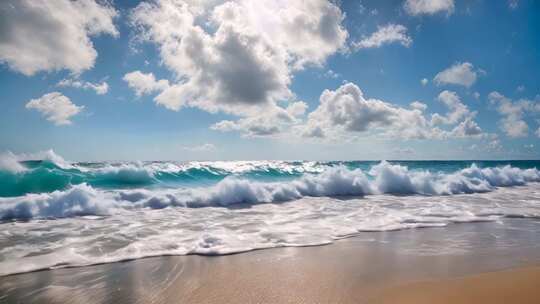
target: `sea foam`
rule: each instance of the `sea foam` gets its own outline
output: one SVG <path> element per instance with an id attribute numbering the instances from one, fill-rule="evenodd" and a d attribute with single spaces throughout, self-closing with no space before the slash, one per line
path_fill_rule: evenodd
<path id="1" fill-rule="evenodd" d="M 11 152 L 8 151 L 0 154 L 0 171 L 5 171 L 13 173 L 16 173 L 21 172 L 26 170 L 26 166 L 25 168 L 20 162 L 17 156 Z"/>
<path id="2" fill-rule="evenodd" d="M 383 161 L 373 167 L 366 173 L 360 169 L 349 169 L 343 166 L 330 167 L 318 174 L 306 174 L 293 180 L 277 182 L 260 182 L 232 176 L 226 177 L 213 186 L 165 189 L 135 189 L 109 190 L 97 189 L 84 183 L 62 191 L 58 190 L 51 193 L 29 194 L 11 198 L 0 198 L 0 216 L 3 220 L 51 217 L 67 217 L 83 215 L 105 215 L 118 208 L 126 209 L 141 208 L 160 209 L 168 207 L 187 207 L 192 208 L 240 205 L 249 205 L 265 203 L 276 203 L 295 200 L 305 197 L 358 197 L 381 194 L 418 195 L 434 196 L 489 192 L 499 187 L 517 186 L 540 181 L 540 172 L 536 169 L 521 169 L 509 166 L 486 168 L 480 168 L 475 165 L 452 173 L 447 173 L 424 171 L 410 171 L 407 167 Z M 132 167 L 121 167 L 112 173 L 116 177 L 126 173 L 135 182 L 153 178 L 152 174 L 146 171 L 134 171 Z"/>

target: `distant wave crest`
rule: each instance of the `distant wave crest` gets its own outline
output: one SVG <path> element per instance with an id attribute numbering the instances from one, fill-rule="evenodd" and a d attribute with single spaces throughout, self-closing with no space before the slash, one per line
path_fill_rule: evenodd
<path id="1" fill-rule="evenodd" d="M 4 220 L 54 217 L 55 218 L 85 215 L 106 215 L 122 209 L 143 208 L 160 209 L 168 207 L 187 207 L 191 208 L 225 206 L 244 204 L 274 203 L 295 200 L 303 197 L 344 196 L 360 197 L 367 195 L 388 194 L 411 195 L 447 195 L 489 192 L 498 187 L 518 186 L 540 181 L 540 172 L 536 169 L 522 169 L 509 166 L 485 168 L 480 168 L 475 165 L 452 173 L 447 173 L 424 171 L 411 171 L 407 167 L 383 161 L 373 167 L 366 173 L 360 169 L 349 169 L 343 166 L 330 167 L 318 174 L 306 174 L 293 180 L 280 182 L 260 182 L 232 176 L 227 177 L 212 186 L 175 189 L 137 189 L 109 190 L 97 189 L 85 183 L 72 186 L 66 190 L 57 190 L 50 193 L 32 194 L 10 198 L 0 198 L 0 218 Z M 103 173 L 122 178 L 126 176 L 134 182 L 155 178 L 153 173 L 137 170 L 131 167 L 124 167 Z"/>
<path id="2" fill-rule="evenodd" d="M 43 152 L 17 155 L 10 152 L 0 154 L 0 197 L 11 197 L 34 193 L 51 192 L 57 190 L 67 190 L 69 186 L 85 183 L 93 187 L 108 189 L 142 187 L 156 185 L 176 186 L 196 182 L 216 183 L 229 176 L 243 177 L 249 179 L 266 179 L 286 177 L 297 177 L 307 173 L 319 173 L 329 166 L 325 163 L 311 162 L 260 161 L 213 162 L 142 162 L 120 163 L 70 163 L 51 150 Z"/>

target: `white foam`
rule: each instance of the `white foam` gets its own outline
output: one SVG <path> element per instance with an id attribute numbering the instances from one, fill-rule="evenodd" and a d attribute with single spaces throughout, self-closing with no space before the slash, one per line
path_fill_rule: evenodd
<path id="1" fill-rule="evenodd" d="M 540 182 L 540 172 L 536 168 L 532 169 L 521 169 L 509 166 L 488 168 L 479 168 L 474 164 L 470 167 L 450 174 L 438 173 L 434 173 L 427 171 L 411 171 L 406 167 L 399 165 L 393 165 L 384 161 L 370 169 L 370 174 L 375 177 L 375 186 L 379 193 L 412 194 L 437 195 L 446 195 L 468 193 L 476 193 L 492 191 L 497 187 L 503 187 L 523 185 L 529 182 Z"/>
<path id="2" fill-rule="evenodd" d="M 540 172 L 536 169 L 521 169 L 508 166 L 497 168 L 479 168 L 475 165 L 451 174 L 433 173 L 426 171 L 410 171 L 403 166 L 382 162 L 369 170 L 369 176 L 359 169 L 351 170 L 341 166 L 331 167 L 319 174 L 308 174 L 289 182 L 265 183 L 232 177 L 228 177 L 210 187 L 164 190 L 148 190 L 142 189 L 109 191 L 97 190 L 85 184 L 75 186 L 65 191 L 58 191 L 48 194 L 28 194 L 22 197 L 10 198 L 0 198 L 0 218 L 11 219 L 42 217 L 65 217 L 83 215 L 98 215 L 107 214 L 109 209 L 122 208 L 145 208 L 160 209 L 168 207 L 195 207 L 228 206 L 236 204 L 254 204 L 290 201 L 306 197 L 339 196 L 362 196 L 376 194 L 401 194 L 446 195 L 489 192 L 499 187 L 514 186 L 540 181 Z M 139 182 L 152 177 L 152 173 L 141 167 L 124 166 L 104 169 L 123 181 Z"/>
<path id="3" fill-rule="evenodd" d="M 0 154 L 0 171 L 6 171 L 14 173 L 18 173 L 26 170 L 26 168 L 21 164 L 20 163 L 16 155 L 9 151 L 5 152 Z"/>
<path id="4" fill-rule="evenodd" d="M 361 196 L 375 192 L 364 173 L 359 169 L 349 170 L 344 167 L 332 167 L 317 175 L 306 175 L 297 180 L 286 182 L 267 183 L 250 181 L 233 177 L 228 177 L 211 187 L 207 188 L 198 188 L 175 190 L 150 191 L 146 190 L 127 190 L 119 192 L 118 199 L 129 201 L 135 205 L 157 209 L 173 206 L 196 207 L 221 206 L 227 206 L 235 204 L 253 204 L 290 201 L 307 196 Z"/>
<path id="5" fill-rule="evenodd" d="M 66 169 L 72 168 L 71 163 L 67 161 L 57 154 L 51 149 L 47 150 L 34 153 L 27 153 L 15 154 L 9 151 L 4 153 L 0 154 L 0 169 L 2 169 L 2 163 L 4 162 L 9 163 L 11 167 L 17 162 L 21 167 L 20 162 L 27 161 L 35 160 L 48 161 L 56 165 L 61 168 Z M 16 166 L 11 168 L 17 168 Z"/>
<path id="6" fill-rule="evenodd" d="M 104 179 L 108 181 L 117 182 L 125 184 L 140 184 L 149 183 L 155 180 L 155 172 L 151 167 L 146 167 L 141 163 L 131 163 L 133 164 L 125 163 L 127 164 L 114 165 L 116 166 L 109 165 L 92 171 L 93 176 L 97 178 Z"/>
<path id="7" fill-rule="evenodd" d="M 22 197 L 10 198 L 0 198 L 0 219 L 28 219 L 36 217 L 41 218 L 53 217 L 57 218 L 87 215 L 101 215 L 108 214 L 110 209 L 119 206 L 118 202 L 113 201 L 107 197 L 106 193 L 95 189 L 85 184 L 76 185 L 65 191 L 55 191 L 51 193 L 33 194 L 28 194 Z"/>

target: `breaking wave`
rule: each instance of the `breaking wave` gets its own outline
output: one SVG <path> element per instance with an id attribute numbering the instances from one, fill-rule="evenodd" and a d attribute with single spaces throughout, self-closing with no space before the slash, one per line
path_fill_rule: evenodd
<path id="1" fill-rule="evenodd" d="M 342 165 L 330 167 L 317 174 L 306 174 L 294 179 L 276 182 L 263 182 L 228 175 L 212 186 L 148 189 L 143 188 L 131 189 L 98 189 L 87 183 L 71 186 L 65 190 L 57 190 L 50 193 L 28 194 L 18 197 L 0 198 L 0 218 L 4 220 L 39 218 L 56 218 L 86 215 L 105 215 L 113 213 L 118 209 L 184 207 L 192 208 L 209 207 L 224 207 L 241 204 L 246 205 L 283 202 L 308 197 L 357 197 L 382 194 L 434 196 L 490 192 L 499 187 L 518 186 L 540 181 L 540 171 L 534 168 L 522 169 L 510 166 L 481 168 L 474 164 L 469 167 L 452 173 L 434 172 L 423 170 L 412 171 L 404 166 L 383 161 L 366 171 L 359 169 L 350 169 Z M 130 182 L 135 184 L 149 182 L 157 178 L 155 173 L 126 165 L 97 170 L 99 178 L 123 183 Z"/>
<path id="2" fill-rule="evenodd" d="M 52 192 L 58 190 L 66 190 L 71 186 L 85 183 L 93 187 L 108 189 L 144 187 L 167 187 L 171 188 L 196 184 L 214 184 L 229 176 L 234 176 L 257 180 L 267 180 L 298 177 L 306 173 L 315 173 L 322 172 L 329 164 L 313 162 L 247 161 L 225 162 L 142 162 L 120 163 L 70 163 L 50 150 L 41 153 L 16 155 L 10 152 L 0 154 L 0 197 L 11 197 L 24 195 L 30 193 Z"/>

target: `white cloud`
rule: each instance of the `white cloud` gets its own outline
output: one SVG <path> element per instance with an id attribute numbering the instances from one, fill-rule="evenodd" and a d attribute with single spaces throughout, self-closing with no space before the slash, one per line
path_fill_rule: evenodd
<path id="1" fill-rule="evenodd" d="M 308 106 L 305 102 L 299 101 L 298 101 L 288 105 L 285 111 L 294 118 L 297 118 L 305 114 L 306 110 L 307 110 Z"/>
<path id="2" fill-rule="evenodd" d="M 276 107 L 265 112 L 236 120 L 236 121 L 227 120 L 221 121 L 211 126 L 211 129 L 218 131 L 225 132 L 237 131 L 242 133 L 244 137 L 260 137 L 277 136 L 282 133 L 288 132 L 295 125 L 301 122 L 300 117 L 304 115 L 308 105 L 302 101 L 291 103 L 286 109 L 280 107 Z"/>
<path id="3" fill-rule="evenodd" d="M 47 120 L 52 122 L 56 125 L 67 125 L 71 124 L 71 118 L 83 110 L 85 106 L 78 106 L 72 103 L 70 99 L 58 92 L 53 92 L 44 95 L 39 98 L 30 100 L 25 107 L 28 109 L 34 109 L 40 112 Z"/>
<path id="4" fill-rule="evenodd" d="M 97 54 L 89 37 L 101 34 L 119 35 L 112 21 L 117 14 L 116 10 L 107 4 L 101 4 L 93 0 L 57 0 L 53 1 L 41 0 L 5 0 L 0 2 L 0 18 L 1 22 L 0 45 L 0 62 L 6 63 L 10 68 L 29 76 L 39 71 L 53 71 L 65 69 L 78 73 L 93 67 Z"/>
<path id="5" fill-rule="evenodd" d="M 439 114 L 434 114 L 432 117 L 431 122 L 433 125 L 444 124 L 455 124 L 463 119 L 475 116 L 475 113 L 470 112 L 469 108 L 464 104 L 461 101 L 459 97 L 456 92 L 445 90 L 440 93 L 437 98 L 441 102 L 449 109 L 448 115 L 443 116 Z"/>
<path id="6" fill-rule="evenodd" d="M 422 80 L 421 78 L 420 84 L 421 82 L 422 86 L 426 86 L 428 84 L 429 80 L 427 78 L 423 78 Z"/>
<path id="7" fill-rule="evenodd" d="M 341 76 L 340 74 L 336 72 L 331 69 L 327 70 L 324 74 L 324 76 L 328 78 L 332 78 L 335 79 L 340 77 Z"/>
<path id="8" fill-rule="evenodd" d="M 540 111 L 540 107 L 537 103 L 524 99 L 519 100 L 514 102 L 510 99 L 495 91 L 489 94 L 488 97 L 491 103 L 497 106 L 497 110 L 503 117 L 499 122 L 501 130 L 505 132 L 508 137 L 526 137 L 528 134 L 529 127 L 527 123 L 523 118 L 524 118 L 525 113 L 536 113 Z"/>
<path id="9" fill-rule="evenodd" d="M 480 97 L 480 93 L 478 92 L 474 92 L 473 95 L 473 96 L 477 101 Z"/>
<path id="10" fill-rule="evenodd" d="M 213 144 L 209 143 L 205 143 L 203 144 L 191 146 L 185 146 L 179 147 L 183 150 L 194 152 L 207 152 L 216 150 L 216 146 Z"/>
<path id="11" fill-rule="evenodd" d="M 469 137 L 479 136 L 483 134 L 482 130 L 475 121 L 473 121 L 472 117 L 467 117 L 467 118 L 456 126 L 451 132 L 452 136 L 460 138 Z"/>
<path id="12" fill-rule="evenodd" d="M 138 39 L 158 45 L 161 58 L 166 67 L 176 74 L 176 79 L 155 98 L 155 102 L 172 110 L 179 110 L 183 107 L 196 107 L 211 112 L 221 111 L 242 116 L 254 115 L 263 109 L 276 107 L 276 101 L 293 99 L 293 95 L 289 89 L 292 72 L 307 65 L 322 65 L 327 57 L 343 47 L 348 34 L 341 24 L 344 15 L 334 3 L 320 0 L 310 1 L 297 0 L 284 2 L 274 1 L 254 1 L 240 0 L 223 3 L 188 1 L 158 0 L 139 4 L 132 12 L 131 17 L 133 26 L 139 29 Z"/>
<path id="13" fill-rule="evenodd" d="M 525 87 L 524 85 L 520 85 L 515 89 L 519 92 L 523 92 L 525 91 Z"/>
<path id="14" fill-rule="evenodd" d="M 454 12 L 454 0 L 407 0 L 404 4 L 404 8 L 407 13 L 414 16 L 420 15 L 424 14 L 431 15 L 441 12 L 445 12 L 449 15 Z"/>
<path id="15" fill-rule="evenodd" d="M 502 146 L 500 141 L 497 137 L 489 142 L 487 146 L 488 150 L 497 151 L 498 151 L 502 150 Z"/>
<path id="16" fill-rule="evenodd" d="M 440 139 L 474 137 L 488 137 L 473 119 L 476 113 L 469 110 L 467 106 L 463 104 L 455 92 L 445 91 L 440 94 L 438 99 L 448 107 L 449 111 L 446 115 L 434 114 L 428 120 L 425 113 L 427 105 L 417 101 L 411 103 L 409 108 L 404 108 L 397 105 L 376 99 L 369 99 L 364 96 L 362 91 L 353 83 L 346 83 L 334 91 L 326 90 L 321 94 L 319 106 L 308 115 L 307 121 L 301 125 L 295 126 L 295 130 L 305 137 L 326 138 L 332 140 L 353 139 L 361 133 L 365 136 L 375 135 L 379 138 L 418 139 Z M 454 127 L 451 129 L 442 129 L 436 124 L 442 124 Z"/>
<path id="17" fill-rule="evenodd" d="M 447 115 L 433 114 L 429 120 L 426 113 L 427 105 L 418 101 L 413 101 L 407 108 L 376 99 L 369 99 L 364 96 L 362 91 L 354 83 L 345 83 L 334 91 L 330 90 L 324 90 L 320 97 L 320 105 L 305 117 L 307 106 L 304 102 L 297 102 L 290 105 L 285 109 L 278 107 L 247 117 L 236 120 L 224 120 L 213 125 L 211 129 L 223 132 L 239 132 L 245 137 L 278 137 L 290 139 L 294 137 L 315 138 L 330 141 L 353 141 L 362 137 L 376 136 L 377 138 L 416 139 L 442 139 L 471 137 L 478 138 L 488 138 L 493 134 L 485 134 L 474 120 L 476 112 L 471 112 L 460 100 L 455 92 L 445 91 L 440 94 L 439 100 L 449 108 Z M 440 127 L 436 124 L 443 124 L 446 129 Z"/>
<path id="18" fill-rule="evenodd" d="M 134 90 L 136 95 L 139 97 L 143 95 L 148 94 L 155 92 L 160 92 L 170 87 L 168 80 L 161 80 L 157 81 L 153 73 L 149 73 L 145 74 L 140 71 L 134 71 L 124 75 L 123 80 L 127 82 L 128 86 Z"/>
<path id="19" fill-rule="evenodd" d="M 526 137 L 528 134 L 528 126 L 526 122 L 522 120 L 512 120 L 504 119 L 506 120 L 502 120 L 502 125 L 501 127 L 506 133 L 509 137 Z"/>
<path id="20" fill-rule="evenodd" d="M 459 62 L 446 69 L 440 72 L 435 76 L 434 81 L 439 85 L 451 84 L 464 86 L 469 87 L 475 83 L 477 79 L 477 74 L 472 64 L 468 62 L 460 63 Z"/>
<path id="21" fill-rule="evenodd" d="M 399 43 L 405 47 L 409 47 L 412 42 L 412 38 L 407 34 L 407 28 L 402 25 L 396 24 L 389 24 L 385 26 L 379 26 L 376 32 L 375 32 L 368 37 L 356 42 L 354 41 L 352 45 L 355 50 L 367 48 L 377 48 L 382 46 L 386 44 L 395 43 Z"/>
<path id="22" fill-rule="evenodd" d="M 416 109 L 421 111 L 425 111 L 427 109 L 427 105 L 421 102 L 417 101 L 413 101 L 410 105 L 410 106 L 412 109 Z"/>
<path id="23" fill-rule="evenodd" d="M 244 137 L 266 137 L 279 134 L 282 130 L 277 126 L 273 116 L 262 115 L 260 116 L 254 116 L 240 119 L 236 121 L 226 120 L 221 121 L 211 126 L 211 129 L 214 130 L 224 132 L 238 131 L 242 133 Z"/>
<path id="24" fill-rule="evenodd" d="M 437 137 L 440 130 L 431 129 L 428 122 L 423 115 L 423 107 L 418 103 L 413 105 L 413 109 L 407 109 L 376 99 L 366 99 L 360 89 L 355 84 L 346 83 L 335 91 L 326 90 L 321 94 L 319 106 L 308 115 L 308 119 L 302 131 L 304 137 L 328 137 L 335 138 L 344 133 L 373 132 L 393 137 L 407 138 L 420 138 Z"/>
<path id="25" fill-rule="evenodd" d="M 100 83 L 93 83 L 74 78 L 66 78 L 57 83 L 58 88 L 59 87 L 71 87 L 85 89 L 85 90 L 89 89 L 93 90 L 99 95 L 103 95 L 107 93 L 109 88 L 108 83 L 104 81 Z"/>

